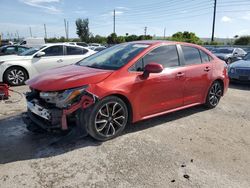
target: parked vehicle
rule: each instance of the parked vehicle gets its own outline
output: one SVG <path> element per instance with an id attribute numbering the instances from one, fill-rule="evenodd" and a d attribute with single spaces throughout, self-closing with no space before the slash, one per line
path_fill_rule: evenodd
<path id="1" fill-rule="evenodd" d="M 229 69 L 229 77 L 231 81 L 250 81 L 250 53 L 248 53 L 243 59 L 235 62 L 230 65 L 228 71 Z"/>
<path id="2" fill-rule="evenodd" d="M 27 128 L 32 131 L 39 131 L 39 126 L 46 130 L 60 129 L 67 130 L 70 126 L 67 120 L 71 120 L 75 119 L 74 125 L 79 128 L 80 132 L 91 135 L 95 139 L 103 141 L 113 138 L 121 133 L 129 122 L 135 122 L 193 106 L 203 104 L 209 108 L 213 108 L 217 106 L 221 98 L 227 90 L 229 82 L 225 63 L 204 48 L 196 45 L 186 43 L 159 41 L 142 41 L 138 42 L 125 43 L 117 45 L 95 54 L 81 61 L 74 65 L 67 66 L 45 72 L 26 82 L 32 90 L 27 95 L 27 100 L 28 112 L 24 119 L 27 124 Z"/>
<path id="3" fill-rule="evenodd" d="M 103 45 L 96 43 L 90 43 L 88 44 L 89 48 L 96 47 L 101 47 Z"/>
<path id="4" fill-rule="evenodd" d="M 47 44 L 40 48 L 41 49 L 32 48 L 18 55 L 8 55 L 0 57 L 0 82 L 4 82 L 10 85 L 14 85 L 15 86 L 24 84 L 27 79 L 31 78 L 40 73 L 50 69 L 67 65 L 76 63 L 82 59 L 96 53 L 90 49 L 78 46 L 69 45 L 63 44 L 57 43 L 59 44 Z"/>
<path id="5" fill-rule="evenodd" d="M 0 56 L 4 55 L 19 54 L 29 49 L 30 48 L 22 46 L 16 45 L 8 45 L 0 47 Z"/>
<path id="6" fill-rule="evenodd" d="M 232 48 L 228 47 L 230 48 L 214 48 L 212 51 L 216 56 L 222 60 L 224 60 L 227 64 L 231 64 L 233 62 L 238 60 L 242 58 L 247 54 L 243 49 L 239 48 Z"/>
<path id="7" fill-rule="evenodd" d="M 88 44 L 84 42 L 68 42 L 65 44 L 78 45 L 84 47 L 88 47 Z"/>
<path id="8" fill-rule="evenodd" d="M 34 48 L 39 48 L 44 45 L 45 45 L 45 41 L 44 38 L 37 38 L 32 37 L 28 38 L 25 38 L 20 44 L 20 45 L 25 46 L 31 48 L 31 47 Z"/>
<path id="9" fill-rule="evenodd" d="M 99 46 L 101 47 L 92 47 L 89 49 L 95 50 L 93 51 L 99 52 L 107 48 L 103 46 Z"/>

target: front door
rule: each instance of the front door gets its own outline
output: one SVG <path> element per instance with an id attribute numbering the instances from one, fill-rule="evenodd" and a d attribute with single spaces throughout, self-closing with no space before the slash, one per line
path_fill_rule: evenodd
<path id="1" fill-rule="evenodd" d="M 179 107 L 183 105 L 183 85 L 185 77 L 183 73 L 183 68 L 179 66 L 179 59 L 176 47 L 175 45 L 164 45 L 166 46 L 161 46 L 155 49 L 150 52 L 145 56 L 138 61 L 132 68 L 136 72 L 135 77 L 134 88 L 135 96 L 133 103 L 137 105 L 136 107 L 139 111 L 141 117 L 145 117 Z M 154 63 L 162 64 L 164 68 L 163 72 L 159 73 L 155 73 L 150 74 L 148 78 L 142 78 L 138 72 L 142 72 L 146 64 L 155 62 Z"/>
<path id="2" fill-rule="evenodd" d="M 33 64 L 37 71 L 38 72 L 40 73 L 53 68 L 61 67 L 65 65 L 64 62 L 64 56 L 65 58 L 63 51 L 63 45 L 58 45 L 54 46 L 51 46 L 41 51 L 46 53 L 44 54 L 46 55 L 39 57 L 34 56 L 32 60 L 32 64 Z"/>

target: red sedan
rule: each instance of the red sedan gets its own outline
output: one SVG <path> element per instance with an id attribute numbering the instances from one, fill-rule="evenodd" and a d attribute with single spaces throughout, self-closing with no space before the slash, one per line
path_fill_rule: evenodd
<path id="1" fill-rule="evenodd" d="M 74 126 L 77 127 L 82 134 L 89 134 L 96 139 L 103 141 L 113 138 L 121 133 L 128 123 L 135 122 L 171 112 L 202 104 L 209 108 L 213 108 L 217 106 L 221 98 L 227 90 L 229 82 L 225 63 L 201 46 L 185 43 L 167 41 L 142 41 L 138 42 L 123 43 L 104 50 L 87 58 L 82 60 L 76 64 L 48 71 L 26 82 L 32 90 L 26 95 L 28 109 L 25 121 L 29 130 L 36 131 L 41 128 L 48 130 L 53 130 L 58 129 L 67 130 Z"/>

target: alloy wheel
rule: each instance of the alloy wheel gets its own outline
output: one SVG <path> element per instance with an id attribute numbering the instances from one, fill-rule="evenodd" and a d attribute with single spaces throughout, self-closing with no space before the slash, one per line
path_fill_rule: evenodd
<path id="1" fill-rule="evenodd" d="M 222 95 L 222 90 L 221 85 L 217 82 L 215 82 L 211 88 L 209 94 L 209 103 L 214 107 L 218 104 L 220 99 Z"/>
<path id="2" fill-rule="evenodd" d="M 7 76 L 9 82 L 14 85 L 18 85 L 24 82 L 25 80 L 25 75 L 23 71 L 19 69 L 12 69 Z"/>
<path id="3" fill-rule="evenodd" d="M 105 104 L 99 109 L 99 110 L 95 118 L 95 127 L 97 132 L 101 135 L 105 137 L 108 137 L 113 136 L 121 130 L 126 124 L 126 119 L 125 114 L 126 116 L 125 110 L 123 106 L 117 102 L 109 102 Z"/>

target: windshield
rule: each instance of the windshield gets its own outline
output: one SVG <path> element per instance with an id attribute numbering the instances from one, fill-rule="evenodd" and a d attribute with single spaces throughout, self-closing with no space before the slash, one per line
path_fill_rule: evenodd
<path id="1" fill-rule="evenodd" d="M 45 47 L 45 46 L 40 47 L 42 48 L 32 48 L 25 51 L 17 55 L 22 56 L 28 56 L 32 55 L 41 49 Z"/>
<path id="2" fill-rule="evenodd" d="M 249 53 L 242 59 L 246 60 L 250 60 L 250 53 Z"/>
<path id="3" fill-rule="evenodd" d="M 142 44 L 138 44 L 132 43 L 134 44 L 128 43 L 123 43 L 125 44 L 116 45 L 112 47 L 106 49 L 100 52 L 86 58 L 79 62 L 78 61 L 78 65 L 101 69 L 112 70 L 117 70 L 126 64 L 131 60 L 139 53 L 148 47 L 150 46 L 148 45 Z"/>
<path id="4" fill-rule="evenodd" d="M 227 53 L 225 54 L 233 53 L 233 49 L 228 49 L 224 48 L 226 49 L 219 48 L 217 49 L 213 49 L 212 52 L 215 53 Z"/>

